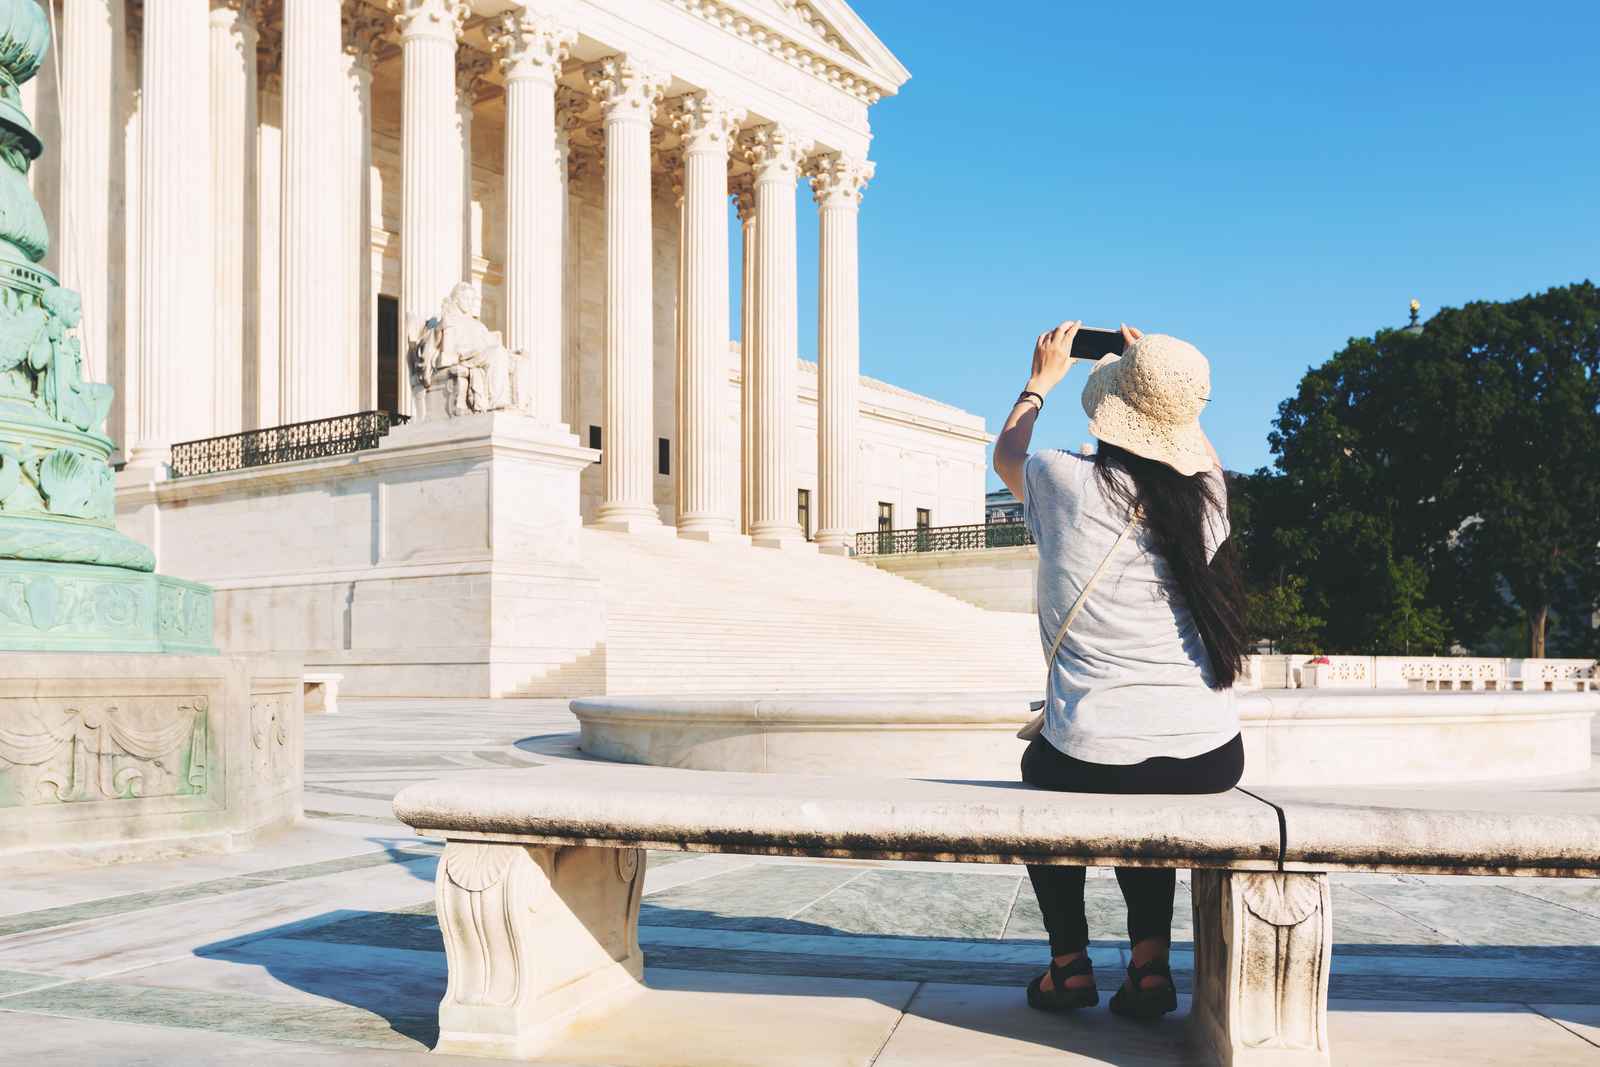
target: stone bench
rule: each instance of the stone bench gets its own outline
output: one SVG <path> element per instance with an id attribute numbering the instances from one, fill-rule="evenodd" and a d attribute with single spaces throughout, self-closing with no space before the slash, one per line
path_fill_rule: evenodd
<path id="1" fill-rule="evenodd" d="M 447 840 L 437 877 L 436 904 L 448 960 L 448 989 L 440 1005 L 438 1052 L 534 1058 L 575 1021 L 599 1016 L 638 989 L 642 973 L 638 920 L 647 849 L 886 860 L 1181 867 L 1193 869 L 1194 993 L 1189 1022 L 1196 1041 L 1223 1065 L 1327 1065 L 1327 998 L 1332 953 L 1329 871 L 1600 876 L 1600 797 L 1579 791 L 1239 790 L 1212 796 L 1118 796 L 1051 793 L 1013 784 L 726 773 L 574 762 L 411 785 L 395 798 L 395 813 L 422 834 Z"/>

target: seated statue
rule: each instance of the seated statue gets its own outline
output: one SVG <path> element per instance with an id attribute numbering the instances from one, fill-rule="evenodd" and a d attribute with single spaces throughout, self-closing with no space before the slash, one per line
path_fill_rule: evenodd
<path id="1" fill-rule="evenodd" d="M 531 411 L 531 364 L 527 354 L 506 348 L 498 331 L 491 331 L 481 322 L 481 297 L 474 285 L 464 282 L 454 287 L 439 316 L 429 320 L 412 343 L 409 359 L 417 401 L 415 407 L 419 418 L 426 419 L 443 415 L 454 416 L 504 410 L 527 414 Z"/>

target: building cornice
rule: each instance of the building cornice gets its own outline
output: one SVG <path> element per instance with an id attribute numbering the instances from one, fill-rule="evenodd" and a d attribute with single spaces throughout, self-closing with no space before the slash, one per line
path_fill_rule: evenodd
<path id="1" fill-rule="evenodd" d="M 894 95 L 910 74 L 867 30 L 864 40 L 849 40 L 849 46 L 867 55 L 877 52 L 877 64 L 849 53 L 842 38 L 837 48 L 830 43 L 815 44 L 796 37 L 746 0 L 658 0 L 706 22 L 835 87 L 870 106 L 886 95 Z M 852 29 L 864 30 L 864 25 L 851 13 Z M 848 11 L 844 5 L 831 4 L 829 14 L 836 7 Z M 876 48 L 860 48 L 868 39 Z"/>

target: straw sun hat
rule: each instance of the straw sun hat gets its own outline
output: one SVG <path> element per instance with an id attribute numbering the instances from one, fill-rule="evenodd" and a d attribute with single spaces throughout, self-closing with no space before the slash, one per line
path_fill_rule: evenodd
<path id="1" fill-rule="evenodd" d="M 1190 477 L 1213 466 L 1198 419 L 1210 395 L 1209 364 L 1203 354 L 1187 342 L 1162 334 L 1146 334 L 1127 348 L 1121 356 L 1106 356 L 1095 364 L 1083 389 L 1082 404 L 1090 419 L 1089 432 L 1096 437 L 1142 457 L 1161 462 Z"/>

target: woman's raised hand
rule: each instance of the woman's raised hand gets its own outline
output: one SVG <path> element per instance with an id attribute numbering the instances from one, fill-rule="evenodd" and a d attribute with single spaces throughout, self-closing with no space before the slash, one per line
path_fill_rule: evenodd
<path id="1" fill-rule="evenodd" d="M 1070 368 L 1072 361 L 1070 354 L 1073 340 L 1082 323 L 1076 320 L 1070 320 L 1038 336 L 1033 356 L 1032 370 L 1027 389 L 1042 396 L 1062 380 Z"/>
<path id="2" fill-rule="evenodd" d="M 1140 339 L 1143 335 L 1142 331 L 1122 323 L 1121 328 L 1121 332 L 1124 339 L 1124 350 Z"/>

